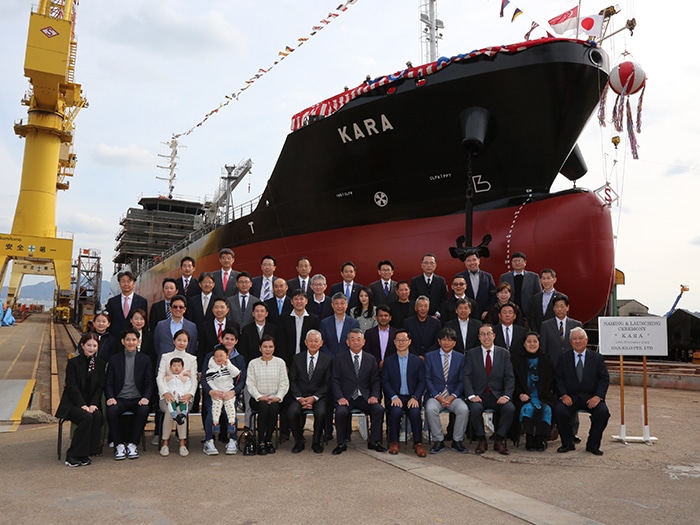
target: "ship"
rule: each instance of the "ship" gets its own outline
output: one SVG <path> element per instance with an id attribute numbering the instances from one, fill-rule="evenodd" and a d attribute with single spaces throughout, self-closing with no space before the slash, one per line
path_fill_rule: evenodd
<path id="1" fill-rule="evenodd" d="M 385 258 L 394 261 L 396 281 L 419 275 L 423 253 L 436 254 L 439 273 L 448 279 L 465 268 L 457 253 L 473 239 L 488 239 L 489 258 L 482 257 L 481 268 L 498 277 L 509 269 L 510 253 L 526 252 L 528 270 L 556 269 L 559 289 L 570 295 L 572 317 L 586 321 L 597 315 L 609 300 L 615 274 L 613 232 L 609 206 L 595 193 L 574 184 L 588 170 L 576 143 L 599 100 L 610 70 L 608 55 L 592 41 L 549 38 L 481 49 L 416 66 L 365 81 L 292 116 L 292 127 L 262 194 L 222 224 L 206 224 L 169 252 L 136 261 L 119 255 L 114 259 L 139 269 L 137 291 L 151 301 L 159 300 L 162 278 L 178 276 L 181 257 L 195 257 L 198 272 L 218 269 L 218 251 L 227 246 L 235 251 L 235 268 L 257 274 L 262 255 L 271 254 L 277 259 L 277 275 L 292 278 L 297 260 L 304 255 L 310 259 L 315 273 L 324 273 L 330 284 L 339 280 L 341 263 L 351 259 L 358 267 L 357 282 L 367 283 L 377 279 L 377 262 Z M 551 193 L 552 183 L 560 172 L 574 183 L 570 189 Z"/>

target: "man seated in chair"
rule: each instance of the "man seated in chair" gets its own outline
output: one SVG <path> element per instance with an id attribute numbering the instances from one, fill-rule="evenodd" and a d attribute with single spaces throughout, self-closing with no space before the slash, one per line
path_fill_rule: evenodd
<path id="1" fill-rule="evenodd" d="M 382 444 L 384 408 L 380 402 L 381 390 L 381 383 L 378 366 L 375 358 L 371 354 L 362 351 L 365 341 L 362 331 L 358 328 L 352 328 L 349 333 L 346 342 L 350 351 L 343 351 L 336 356 L 333 363 L 331 384 L 336 403 L 336 411 L 335 415 L 336 425 L 337 445 L 332 454 L 337 455 L 347 450 L 346 440 L 350 435 L 352 410 L 357 409 L 369 416 L 371 421 L 370 435 L 368 442 L 368 449 L 383 453 L 387 450 Z"/>
<path id="2" fill-rule="evenodd" d="M 106 414 L 110 430 L 115 447 L 115 460 L 122 460 L 126 458 L 135 459 L 139 457 L 137 445 L 143 432 L 149 413 L 149 405 L 154 389 L 154 374 L 151 360 L 148 356 L 137 351 L 139 339 L 139 334 L 134 328 L 127 328 L 123 334 L 121 342 L 125 350 L 116 354 L 110 359 L 107 369 L 105 382 Z M 125 436 L 121 425 L 120 416 L 126 412 L 133 412 L 133 423 L 130 435 Z"/>

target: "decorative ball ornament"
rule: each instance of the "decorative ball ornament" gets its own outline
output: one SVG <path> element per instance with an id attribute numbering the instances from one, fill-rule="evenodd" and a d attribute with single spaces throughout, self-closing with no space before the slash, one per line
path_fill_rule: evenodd
<path id="1" fill-rule="evenodd" d="M 644 86 L 646 81 L 646 75 L 643 69 L 635 62 L 627 61 L 621 63 L 614 67 L 609 76 L 609 82 L 612 89 L 615 93 L 620 94 L 624 93 L 628 95 L 634 94 L 641 90 Z"/>

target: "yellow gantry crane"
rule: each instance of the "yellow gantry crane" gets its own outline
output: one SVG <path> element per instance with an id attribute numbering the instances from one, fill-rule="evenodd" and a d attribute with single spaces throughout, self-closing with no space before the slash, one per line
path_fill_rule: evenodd
<path id="1" fill-rule="evenodd" d="M 76 0 L 41 0 L 30 16 L 24 70 L 25 75 L 29 80 L 31 87 L 21 102 L 29 107 L 27 118 L 15 123 L 14 130 L 18 136 L 25 139 L 20 191 L 10 234 L 0 234 L 0 284 L 4 280 L 11 261 L 12 267 L 7 300 L 13 307 L 19 295 L 23 277 L 28 274 L 54 276 L 57 286 L 57 306 L 66 305 L 69 298 L 71 286 L 72 235 L 58 234 L 56 224 L 56 198 L 58 190 L 66 190 L 70 186 L 66 178 L 73 175 L 76 157 L 72 149 L 74 121 L 80 109 L 87 106 L 87 100 L 82 96 L 80 84 L 74 82 L 75 64 L 77 47 L 75 36 Z"/>

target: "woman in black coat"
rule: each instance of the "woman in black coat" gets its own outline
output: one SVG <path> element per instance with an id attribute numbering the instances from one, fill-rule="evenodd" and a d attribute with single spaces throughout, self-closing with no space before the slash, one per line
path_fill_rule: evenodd
<path id="1" fill-rule="evenodd" d="M 518 420 L 526 436 L 526 450 L 544 451 L 552 428 L 552 407 L 556 400 L 554 389 L 554 367 L 549 356 L 540 349 L 539 335 L 535 332 L 530 331 L 526 335 L 523 351 L 513 355 L 512 360 L 515 378 L 514 399 L 519 416 Z"/>
<path id="2" fill-rule="evenodd" d="M 96 356 L 99 346 L 99 338 L 97 334 L 90 332 L 81 337 L 78 347 L 78 354 L 68 361 L 66 368 L 65 385 L 62 397 L 56 413 L 56 417 L 69 420 L 76 425 L 71 444 L 66 455 L 66 465 L 73 467 L 89 465 L 91 462 L 88 456 L 101 453 L 101 431 L 104 418 L 100 408 L 105 380 L 105 362 Z"/>

